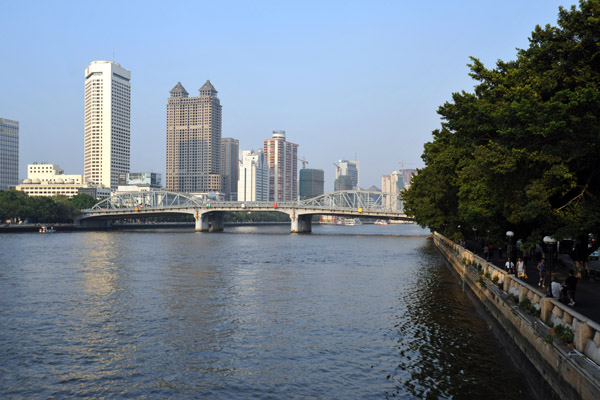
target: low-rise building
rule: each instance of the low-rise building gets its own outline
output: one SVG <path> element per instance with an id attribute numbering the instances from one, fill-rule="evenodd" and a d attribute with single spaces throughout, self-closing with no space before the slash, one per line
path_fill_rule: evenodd
<path id="1" fill-rule="evenodd" d="M 81 189 L 92 189 L 94 194 L 93 197 L 98 198 L 105 198 L 110 196 L 111 190 L 100 185 L 96 185 L 85 183 L 83 174 L 65 174 L 63 170 L 56 164 L 46 164 L 34 163 L 28 165 L 28 177 L 20 184 L 16 186 L 16 190 L 25 192 L 30 196 L 48 196 L 63 195 L 68 197 L 72 197 L 82 192 Z"/>

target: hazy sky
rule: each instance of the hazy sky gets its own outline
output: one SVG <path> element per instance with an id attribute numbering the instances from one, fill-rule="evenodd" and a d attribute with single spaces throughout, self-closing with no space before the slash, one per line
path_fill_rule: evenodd
<path id="1" fill-rule="evenodd" d="M 1 7 L 0 40 L 0 117 L 20 122 L 20 179 L 26 178 L 26 165 L 35 161 L 59 164 L 67 174 L 83 173 L 84 70 L 92 60 L 114 60 L 131 71 L 131 172 L 159 171 L 165 179 L 166 105 L 170 90 L 179 80 L 193 97 L 208 78 L 214 84 L 223 107 L 223 137 L 239 138 L 241 149 L 259 149 L 274 130 L 286 130 L 287 140 L 299 144 L 299 157 L 308 159 L 308 167 L 325 169 L 326 191 L 333 190 L 336 160 L 357 158 L 361 165 L 361 187 L 381 186 L 381 175 L 390 173 L 404 161 L 406 168 L 423 167 L 421 156 L 424 143 L 431 140 L 431 131 L 441 126 L 436 110 L 457 91 L 471 91 L 474 83 L 468 76 L 469 55 L 479 58 L 490 68 L 499 59 L 514 60 L 517 48 L 525 48 L 534 25 L 556 24 L 559 4 L 568 7 L 576 0 L 432 1 L 197 1 L 22 1 L 4 1 Z"/>

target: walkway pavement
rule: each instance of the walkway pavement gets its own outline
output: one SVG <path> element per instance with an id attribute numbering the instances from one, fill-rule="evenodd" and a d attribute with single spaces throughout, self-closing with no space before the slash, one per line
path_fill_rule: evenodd
<path id="1" fill-rule="evenodd" d="M 600 323 L 600 275 L 594 273 L 589 280 L 579 279 L 575 296 L 575 304 L 572 308 L 579 313 L 589 318 L 597 323 Z M 557 277 L 559 283 L 563 283 L 567 277 L 570 269 L 573 269 L 573 262 L 570 256 L 565 254 L 559 254 L 557 265 L 551 266 L 551 272 L 553 277 Z M 539 275 L 537 268 L 538 261 L 535 258 L 528 261 L 526 268 L 528 279 L 525 281 L 536 288 L 539 280 Z M 499 268 L 503 268 L 507 259 L 506 253 L 503 253 L 501 258 L 496 250 L 490 261 Z M 590 261 L 590 270 L 600 271 L 600 261 Z M 476 249 L 476 253 L 483 258 L 483 253 L 482 249 Z M 473 251 L 474 243 L 468 242 L 467 247 Z M 546 291 L 551 281 L 548 275 L 546 281 Z"/>

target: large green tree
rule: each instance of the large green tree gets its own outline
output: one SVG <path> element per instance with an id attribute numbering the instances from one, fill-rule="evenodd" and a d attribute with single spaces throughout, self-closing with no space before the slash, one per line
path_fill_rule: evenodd
<path id="1" fill-rule="evenodd" d="M 423 156 L 426 165 L 415 178 L 410 189 L 403 194 L 406 209 L 421 225 L 450 234 L 460 231 L 464 233 L 490 231 L 489 236 L 500 240 L 506 230 L 513 230 L 517 236 L 531 243 L 539 242 L 543 236 L 570 237 L 579 242 L 573 255 L 577 262 L 584 260 L 588 252 L 588 233 L 600 233 L 600 181 L 598 155 L 600 147 L 600 0 L 581 0 L 578 8 L 559 9 L 557 26 L 536 27 L 531 36 L 528 49 L 518 50 L 516 60 L 508 62 L 498 61 L 495 68 L 489 69 L 473 57 L 469 74 L 476 82 L 474 93 L 454 93 L 451 100 L 437 110 L 443 121 L 441 128 L 433 132 L 433 141 L 425 145 Z"/>

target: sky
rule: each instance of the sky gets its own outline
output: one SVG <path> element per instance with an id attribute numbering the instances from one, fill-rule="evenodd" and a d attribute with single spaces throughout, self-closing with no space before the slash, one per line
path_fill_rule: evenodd
<path id="1" fill-rule="evenodd" d="M 222 106 L 223 136 L 239 139 L 240 150 L 259 149 L 275 130 L 285 130 L 287 141 L 299 144 L 298 155 L 308 161 L 307 167 L 325 170 L 325 191 L 332 191 L 337 160 L 346 159 L 360 161 L 360 187 L 381 186 L 381 176 L 399 168 L 422 168 L 423 145 L 432 139 L 432 131 L 439 128 L 441 121 L 436 111 L 456 92 L 473 90 L 474 82 L 468 75 L 469 56 L 478 58 L 491 69 L 498 60 L 515 60 L 518 48 L 527 48 L 530 35 L 536 25 L 556 24 L 559 6 L 570 7 L 576 0 L 543 0 L 369 1 L 225 1 L 29 1 L 4 1 L 0 26 L 0 117 L 20 121 L 19 177 L 24 180 L 28 163 L 45 162 L 57 164 L 68 174 L 83 174 L 84 118 L 84 70 L 93 60 L 113 60 L 131 72 L 131 171 L 165 173 L 166 155 L 166 105 L 170 91 L 179 80 L 193 97 L 207 79 L 216 87 Z"/>

